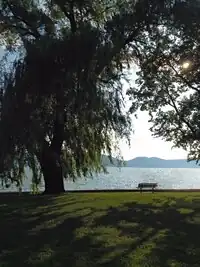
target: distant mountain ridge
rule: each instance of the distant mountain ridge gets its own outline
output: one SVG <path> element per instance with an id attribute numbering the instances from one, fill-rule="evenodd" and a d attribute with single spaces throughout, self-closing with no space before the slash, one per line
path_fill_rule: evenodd
<path id="1" fill-rule="evenodd" d="M 167 160 L 159 158 L 153 157 L 150 158 L 146 157 L 138 157 L 131 160 L 126 161 L 126 165 L 127 167 L 144 168 L 200 168 L 200 167 L 195 161 L 189 162 L 186 161 L 188 160 L 183 159 Z"/>
<path id="2" fill-rule="evenodd" d="M 183 159 L 175 159 L 167 160 L 155 157 L 136 157 L 136 158 L 126 161 L 125 162 L 125 167 L 144 168 L 200 168 L 200 167 L 195 161 L 187 162 L 187 160 Z M 108 157 L 103 155 L 104 159 L 105 166 L 118 166 L 118 162 L 114 157 L 113 159 L 114 165 L 110 163 Z"/>

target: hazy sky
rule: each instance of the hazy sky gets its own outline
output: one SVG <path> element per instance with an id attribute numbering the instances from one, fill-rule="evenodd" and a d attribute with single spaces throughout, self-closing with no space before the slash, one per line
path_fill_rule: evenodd
<path id="1" fill-rule="evenodd" d="M 148 116 L 146 113 L 142 112 L 138 114 L 138 119 L 135 119 L 134 115 L 132 118 L 133 122 L 134 132 L 131 137 L 131 148 L 129 148 L 127 144 L 123 141 L 120 142 L 120 146 L 123 157 L 127 160 L 136 157 L 141 156 L 154 157 L 158 157 L 166 159 L 176 159 L 185 158 L 187 157 L 187 153 L 183 150 L 179 149 L 171 149 L 172 145 L 171 143 L 168 143 L 160 139 L 152 137 L 150 131 L 149 132 Z M 133 69 L 133 71 L 131 75 L 131 79 L 134 84 L 135 77 L 136 79 L 135 73 L 135 69 Z M 3 52 L 3 51 L 0 47 L 0 57 L 2 56 Z"/>
<path id="2" fill-rule="evenodd" d="M 131 148 L 128 147 L 125 142 L 120 142 L 120 146 L 123 157 L 127 160 L 136 157 L 140 156 L 155 157 L 159 157 L 165 159 L 182 159 L 187 157 L 187 153 L 184 150 L 180 149 L 171 149 L 172 145 L 171 143 L 163 141 L 162 139 L 158 138 L 154 138 L 151 136 L 151 132 L 149 130 L 148 116 L 146 113 L 142 112 L 138 114 L 138 118 L 137 121 L 132 115 L 133 121 L 133 125 L 135 132 L 132 134 L 131 139 Z"/>
<path id="3" fill-rule="evenodd" d="M 153 138 L 150 131 L 149 132 L 150 125 L 148 122 L 149 118 L 147 112 L 140 112 L 136 115 L 139 115 L 137 120 L 133 114 L 132 119 L 134 131 L 131 137 L 131 147 L 129 148 L 124 141 L 120 142 L 121 152 L 125 160 L 131 159 L 135 157 L 145 156 L 150 157 L 159 157 L 165 159 L 182 159 L 187 158 L 187 154 L 184 150 L 180 149 L 170 149 L 173 145 L 172 143 L 166 142 L 159 138 Z M 136 75 L 137 67 L 133 66 L 130 73 L 129 77 L 131 86 L 134 86 L 134 82 L 137 77 Z M 131 105 L 131 101 L 127 101 L 127 106 Z M 125 91 L 128 85 L 129 84 L 124 84 Z"/>

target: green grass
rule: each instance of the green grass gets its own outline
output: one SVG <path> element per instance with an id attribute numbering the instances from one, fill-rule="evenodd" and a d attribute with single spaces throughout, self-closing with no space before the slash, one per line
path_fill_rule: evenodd
<path id="1" fill-rule="evenodd" d="M 48 196 L 37 196 L 4 194 L 0 194 L 0 267 L 23 267 L 27 266 L 42 267 L 52 266 L 59 267 L 93 267 L 97 266 L 128 267 L 159 267 L 200 266 L 200 193 L 176 193 L 171 193 L 94 193 L 70 193 L 56 197 Z"/>

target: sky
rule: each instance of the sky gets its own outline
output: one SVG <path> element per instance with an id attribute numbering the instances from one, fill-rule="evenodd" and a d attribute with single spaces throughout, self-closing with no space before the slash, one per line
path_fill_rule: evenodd
<path id="1" fill-rule="evenodd" d="M 184 150 L 175 148 L 171 150 L 171 148 L 173 144 L 169 142 L 166 142 L 160 138 L 153 138 L 149 129 L 150 126 L 148 122 L 148 114 L 144 112 L 140 112 L 139 114 L 138 112 L 138 119 L 135 119 L 133 115 L 132 117 L 134 133 L 132 133 L 131 138 L 131 147 L 128 146 L 125 141 L 121 141 L 119 145 L 120 145 L 122 155 L 125 160 L 133 159 L 133 158 L 142 156 L 151 157 L 157 157 L 165 159 L 185 159 L 187 158 L 187 154 Z"/>
<path id="2" fill-rule="evenodd" d="M 143 111 L 142 113 L 141 111 L 137 113 L 137 120 L 134 115 L 131 116 L 133 125 L 133 129 L 134 131 L 131 135 L 131 143 L 129 148 L 125 141 L 121 141 L 119 144 L 122 156 L 125 160 L 129 160 L 138 157 L 158 157 L 164 159 L 187 159 L 187 152 L 182 149 L 172 148 L 173 144 L 165 141 L 160 138 L 156 138 L 152 136 L 152 134 L 149 129 L 151 124 L 148 122 L 149 118 L 148 113 Z M 138 71 L 137 66 L 133 65 L 129 74 L 130 84 L 124 83 L 124 91 L 126 91 L 127 87 L 131 85 L 132 86 L 136 86 L 135 81 L 137 79 L 136 72 Z M 132 104 L 127 98 L 127 109 Z"/>
<path id="3" fill-rule="evenodd" d="M 181 149 L 171 149 L 173 143 L 166 142 L 159 138 L 153 138 L 149 129 L 150 126 L 148 122 L 148 114 L 144 112 L 140 112 L 136 115 L 138 115 L 138 120 L 132 114 L 132 118 L 134 133 L 131 134 L 131 146 L 129 147 L 123 139 L 119 144 L 122 156 L 126 160 L 132 159 L 136 157 L 144 157 L 142 156 L 151 157 L 157 157 L 165 159 L 187 159 L 187 152 Z M 136 77 L 135 73 L 137 71 L 134 67 L 131 74 L 131 81 L 133 84 Z M 3 49 L 0 48 L 0 59 L 3 54 Z M 126 85 L 124 85 L 124 86 L 126 90 Z"/>

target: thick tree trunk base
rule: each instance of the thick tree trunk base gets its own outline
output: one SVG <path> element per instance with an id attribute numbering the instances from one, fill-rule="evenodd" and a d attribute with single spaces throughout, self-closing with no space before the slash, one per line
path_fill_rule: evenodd
<path id="1" fill-rule="evenodd" d="M 60 174 L 60 171 L 55 169 L 54 168 L 54 172 L 50 173 L 44 173 L 45 187 L 45 191 L 42 193 L 47 194 L 60 194 L 65 192 L 64 185 L 63 177 L 62 176 L 62 171 Z M 57 175 L 54 173 L 57 172 Z M 49 168 L 52 169 L 52 167 Z"/>
<path id="2" fill-rule="evenodd" d="M 64 186 L 63 173 L 61 161 L 59 160 L 60 158 L 59 156 L 55 156 L 54 154 L 58 155 L 60 153 L 54 153 L 51 149 L 47 149 L 42 151 L 42 153 L 37 155 L 41 168 L 44 180 L 45 188 L 43 194 L 53 194 L 55 195 L 60 194 L 65 192 Z"/>
<path id="3" fill-rule="evenodd" d="M 42 194 L 45 195 L 59 195 L 64 193 L 67 191 L 63 190 L 62 191 L 60 190 L 57 191 L 53 190 L 46 190 L 45 188 L 45 192 L 44 190 Z"/>
<path id="4" fill-rule="evenodd" d="M 45 185 L 45 189 L 43 193 L 43 194 L 48 195 L 46 194 L 53 195 L 57 194 L 55 195 L 61 194 L 65 192 L 63 180 L 63 177 L 61 181 L 60 177 L 56 177 L 52 179 L 52 177 L 51 177 L 44 179 L 46 180 Z"/>
<path id="5" fill-rule="evenodd" d="M 46 185 L 46 182 L 45 184 L 45 189 L 43 193 L 43 194 L 47 195 L 48 194 L 54 195 L 57 194 L 55 195 L 61 194 L 65 192 L 64 186 L 62 187 L 58 187 L 54 186 L 53 188 Z M 55 184 L 56 186 L 56 181 Z"/>
<path id="6" fill-rule="evenodd" d="M 47 160 L 42 162 L 41 166 L 42 166 L 43 175 L 45 184 L 45 192 L 44 190 L 43 194 L 53 194 L 55 195 L 60 194 L 65 192 L 64 185 L 63 177 L 62 173 L 62 169 L 61 165 L 57 164 L 54 161 L 45 159 Z"/>

